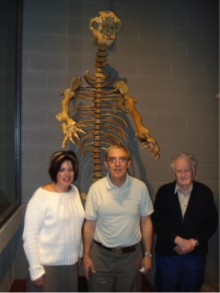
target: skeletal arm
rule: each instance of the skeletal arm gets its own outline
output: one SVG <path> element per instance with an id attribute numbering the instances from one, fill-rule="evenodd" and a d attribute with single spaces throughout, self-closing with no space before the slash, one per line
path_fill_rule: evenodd
<path id="1" fill-rule="evenodd" d="M 155 156 L 157 160 L 160 157 L 159 152 L 159 147 L 155 140 L 151 137 L 149 133 L 149 129 L 143 126 L 142 122 L 142 118 L 140 114 L 138 112 L 135 107 L 135 102 L 136 104 L 137 100 L 131 97 L 128 93 L 128 88 L 127 84 L 123 81 L 119 81 L 115 83 L 115 88 L 123 95 L 124 99 L 125 108 L 130 112 L 135 122 L 136 126 L 136 131 L 135 136 L 140 139 L 143 143 L 143 147 L 147 149 L 148 151 L 152 152 L 154 157 Z"/>

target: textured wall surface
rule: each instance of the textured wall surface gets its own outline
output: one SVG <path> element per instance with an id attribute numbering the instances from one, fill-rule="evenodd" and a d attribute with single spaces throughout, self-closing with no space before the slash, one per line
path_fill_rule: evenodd
<path id="1" fill-rule="evenodd" d="M 0 230 L 0 292 L 9 292 L 14 279 L 19 279 L 26 278 L 27 270 L 27 263 L 22 246 L 21 236 L 23 231 L 23 221 L 26 205 L 22 205 L 13 215 L 7 222 Z"/>
<path id="2" fill-rule="evenodd" d="M 139 0 L 135 1 L 79 0 L 24 0 L 22 66 L 22 202 L 27 203 L 36 188 L 48 182 L 49 178 L 47 172 L 50 155 L 55 151 L 60 150 L 63 137 L 55 116 L 61 109 L 59 91 L 68 87 L 73 76 L 83 77 L 85 71 L 94 72 L 94 60 L 97 47 L 93 47 L 93 38 L 89 28 L 89 21 L 102 10 L 111 10 L 121 19 L 123 27 L 117 35 L 114 46 L 109 49 L 108 65 L 111 72 L 116 78 L 126 80 L 132 97 L 138 98 L 137 109 L 142 116 L 144 125 L 150 129 L 150 133 L 157 141 L 161 149 L 161 158 L 156 161 L 150 154 L 141 149 L 141 144 L 134 138 L 135 128 L 132 118 L 128 118 L 129 128 L 125 142 L 133 152 L 133 162 L 130 173 L 147 183 L 153 200 L 159 186 L 174 179 L 169 166 L 171 158 L 181 150 L 195 154 L 199 164 L 196 179 L 206 184 L 212 189 L 217 203 L 219 195 L 219 125 L 219 100 L 215 98 L 219 90 L 219 68 L 218 1 L 184 0 Z M 68 144 L 67 148 L 76 151 L 80 159 L 80 175 L 76 184 L 82 192 L 87 192 L 92 180 L 90 155 L 83 159 L 78 148 Z M 211 246 L 216 253 L 209 255 L 209 259 L 215 260 L 218 252 L 218 234 L 211 241 Z M 218 264 L 211 263 L 207 277 L 218 276 Z"/>

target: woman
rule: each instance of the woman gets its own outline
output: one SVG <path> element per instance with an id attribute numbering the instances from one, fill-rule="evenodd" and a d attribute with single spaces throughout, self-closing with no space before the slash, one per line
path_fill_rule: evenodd
<path id="1" fill-rule="evenodd" d="M 51 157 L 49 167 L 49 172 L 52 182 L 37 189 L 28 204 L 25 218 L 23 239 L 24 241 L 24 248 L 29 264 L 30 279 L 27 286 L 27 291 L 38 291 L 45 292 L 52 291 L 56 292 L 67 291 L 78 291 L 78 273 L 77 266 L 79 266 L 82 260 L 82 250 L 81 231 L 84 219 L 84 211 L 77 187 L 71 184 L 77 178 L 78 170 L 78 160 L 74 152 L 70 151 L 61 151 L 54 153 Z"/>

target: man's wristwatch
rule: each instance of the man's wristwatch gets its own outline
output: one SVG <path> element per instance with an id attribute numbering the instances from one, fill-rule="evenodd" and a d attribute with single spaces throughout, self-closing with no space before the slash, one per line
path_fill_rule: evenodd
<path id="1" fill-rule="evenodd" d="M 146 252 L 145 251 L 145 256 L 147 256 L 151 258 L 154 256 L 150 253 Z"/>
<path id="2" fill-rule="evenodd" d="M 199 244 L 199 243 L 198 239 L 194 239 L 195 241 L 195 246 L 198 246 Z"/>

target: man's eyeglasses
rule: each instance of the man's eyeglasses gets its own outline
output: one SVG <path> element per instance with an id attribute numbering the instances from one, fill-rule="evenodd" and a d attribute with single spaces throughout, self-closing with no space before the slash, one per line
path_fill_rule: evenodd
<path id="1" fill-rule="evenodd" d="M 120 164 L 124 164 L 129 160 L 125 157 L 116 158 L 114 157 L 109 157 L 107 161 L 111 164 L 114 164 L 118 161 Z"/>

